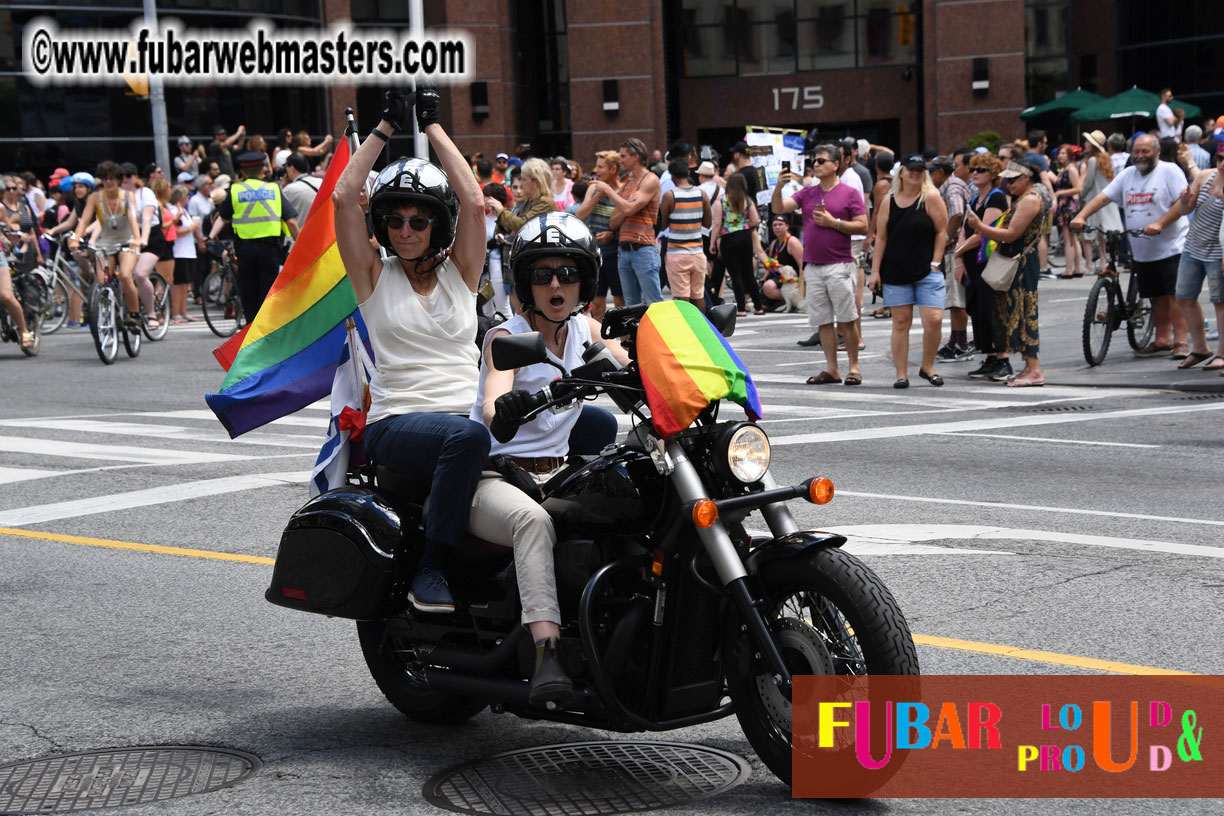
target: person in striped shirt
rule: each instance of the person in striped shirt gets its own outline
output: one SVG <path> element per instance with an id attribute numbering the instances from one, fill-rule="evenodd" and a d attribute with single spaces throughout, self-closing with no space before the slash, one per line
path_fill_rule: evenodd
<path id="1" fill-rule="evenodd" d="M 669 172 L 675 186 L 663 195 L 660 205 L 661 220 L 668 233 L 667 252 L 664 262 L 673 299 L 688 300 L 704 312 L 706 266 L 702 240 L 702 230 L 711 226 L 711 207 L 706 192 L 690 183 L 688 157 L 678 157 L 669 164 Z"/>

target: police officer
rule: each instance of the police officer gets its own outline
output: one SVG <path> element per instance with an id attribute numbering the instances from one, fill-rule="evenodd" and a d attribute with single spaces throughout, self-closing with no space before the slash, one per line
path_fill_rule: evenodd
<path id="1" fill-rule="evenodd" d="M 283 197 L 278 184 L 259 180 L 267 157 L 263 152 L 251 151 L 238 156 L 242 180 L 231 185 L 227 196 L 217 208 L 218 216 L 210 232 L 210 239 L 215 239 L 225 224 L 231 223 L 236 237 L 235 248 L 238 264 L 238 284 L 244 315 L 248 323 L 252 322 L 280 269 L 282 239 L 285 229 L 296 239 L 298 232 L 297 213 L 292 204 Z"/>

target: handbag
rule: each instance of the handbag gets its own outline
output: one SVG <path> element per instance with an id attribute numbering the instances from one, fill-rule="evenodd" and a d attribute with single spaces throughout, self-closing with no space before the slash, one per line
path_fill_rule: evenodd
<path id="1" fill-rule="evenodd" d="M 1000 250 L 996 249 L 991 255 L 982 271 L 981 279 L 994 290 L 1004 292 L 1010 289 L 1018 270 L 1021 256 L 1007 256 Z"/>

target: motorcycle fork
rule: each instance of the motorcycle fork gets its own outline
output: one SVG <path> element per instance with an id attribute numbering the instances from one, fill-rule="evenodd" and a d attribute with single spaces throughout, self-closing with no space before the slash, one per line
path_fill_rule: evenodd
<path id="1" fill-rule="evenodd" d="M 732 539 L 720 521 L 708 527 L 695 529 L 712 562 L 719 579 L 735 605 L 760 658 L 772 673 L 778 685 L 787 688 L 791 686 L 791 676 L 771 635 L 763 613 L 763 599 L 755 597 L 747 582 L 747 572 Z M 681 500 L 685 503 L 709 497 L 698 472 L 679 443 L 673 440 L 667 444 L 666 449 L 673 465 L 672 482 Z M 776 521 L 781 527 L 788 519 L 791 526 L 796 524 L 784 504 L 779 503 L 762 509 L 772 529 Z"/>

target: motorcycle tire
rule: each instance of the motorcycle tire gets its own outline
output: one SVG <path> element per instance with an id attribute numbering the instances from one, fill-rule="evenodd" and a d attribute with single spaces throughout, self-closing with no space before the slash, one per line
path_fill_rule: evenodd
<path id="1" fill-rule="evenodd" d="M 825 674 L 919 675 L 918 657 L 909 628 L 898 605 L 879 577 L 858 559 L 838 549 L 822 549 L 800 559 L 783 559 L 764 564 L 756 577 L 763 593 L 767 622 L 792 675 Z M 779 779 L 790 786 L 792 775 L 791 703 L 789 697 L 773 683 L 772 674 L 753 656 L 728 662 L 727 687 L 743 732 L 760 758 Z M 734 618 L 726 636 L 725 654 L 754 655 L 755 648 Z M 736 663 L 750 666 L 750 671 L 736 671 Z"/>
<path id="2" fill-rule="evenodd" d="M 395 707 L 412 720 L 435 724 L 452 724 L 465 721 L 484 710 L 488 703 L 476 699 L 429 689 L 424 680 L 415 677 L 410 669 L 394 650 L 384 646 L 385 623 L 381 621 L 358 621 L 357 626 L 361 648 L 369 670 L 380 690 Z M 411 642 L 398 643 L 392 642 L 387 645 L 411 648 Z"/>

